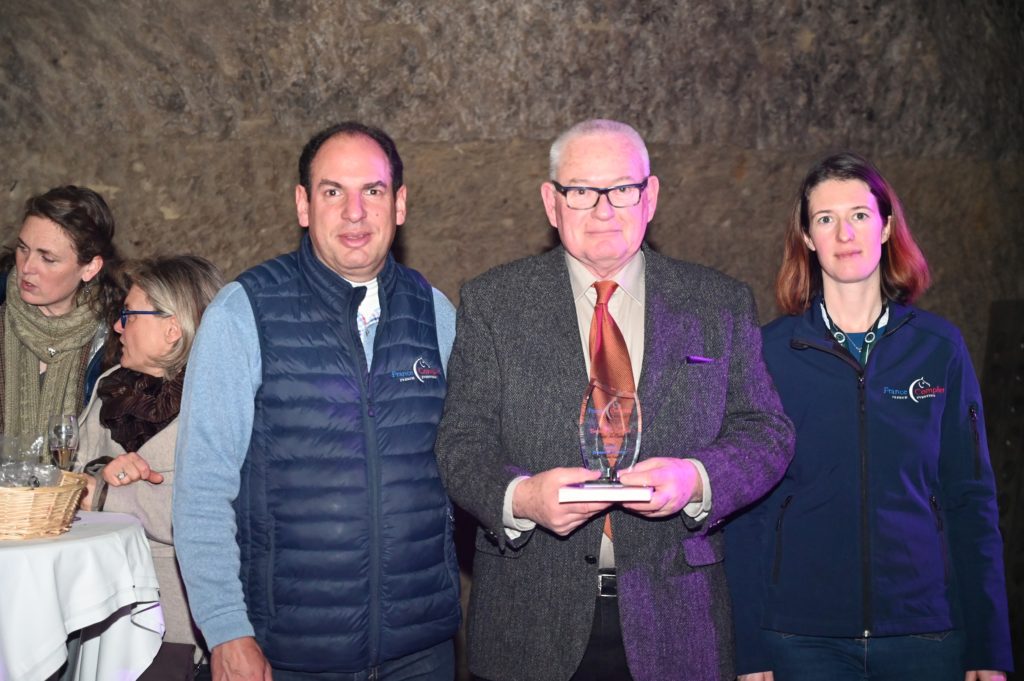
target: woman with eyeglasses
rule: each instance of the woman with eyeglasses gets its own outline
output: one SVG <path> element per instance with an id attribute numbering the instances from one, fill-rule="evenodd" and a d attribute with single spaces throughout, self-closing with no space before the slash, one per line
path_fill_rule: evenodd
<path id="1" fill-rule="evenodd" d="M 127 269 L 131 286 L 113 330 L 119 335 L 122 348 L 121 363 L 104 373 L 81 420 L 80 448 L 76 459 L 92 474 L 83 501 L 83 509 L 130 513 L 140 518 L 149 538 L 160 587 L 166 630 L 163 644 L 152 666 L 141 679 L 188 678 L 200 657 L 176 560 L 171 531 L 171 510 L 176 436 L 186 362 L 203 312 L 225 281 L 215 265 L 195 255 L 147 259 Z"/>
<path id="2" fill-rule="evenodd" d="M 907 226 L 898 196 L 877 169 L 861 156 L 843 152 L 818 162 L 804 178 L 786 234 L 783 263 L 776 282 L 777 303 L 786 314 L 763 329 L 763 353 L 786 412 L 797 429 L 795 456 L 778 488 L 726 527 L 726 567 L 734 608 L 737 667 L 740 681 L 787 681 L 792 679 L 963 681 L 1004 679 L 1012 663 L 994 477 L 988 456 L 979 386 L 961 333 L 948 321 L 910 305 L 929 286 L 929 269 Z"/>
<path id="3" fill-rule="evenodd" d="M 120 260 L 113 242 L 115 226 L 111 211 L 102 197 L 88 188 L 64 185 L 28 199 L 14 251 L 14 262 L 5 280 L 5 299 L 0 308 L 0 432 L 30 441 L 44 433 L 49 416 L 80 413 L 104 364 L 113 364 L 117 344 L 108 342 L 108 352 L 102 351 L 124 294 L 117 275 Z"/>

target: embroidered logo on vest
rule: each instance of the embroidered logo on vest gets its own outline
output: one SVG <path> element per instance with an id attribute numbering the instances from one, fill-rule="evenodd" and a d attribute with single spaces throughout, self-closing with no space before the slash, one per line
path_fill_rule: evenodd
<path id="1" fill-rule="evenodd" d="M 438 380 L 441 373 L 440 369 L 432 368 L 426 360 L 421 356 L 414 361 L 411 370 L 395 371 L 391 371 L 391 377 L 402 382 L 414 380 L 423 383 L 428 380 Z"/>

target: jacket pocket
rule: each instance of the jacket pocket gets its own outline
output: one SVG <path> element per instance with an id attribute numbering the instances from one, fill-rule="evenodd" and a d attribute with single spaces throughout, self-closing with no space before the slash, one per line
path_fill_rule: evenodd
<path id="1" fill-rule="evenodd" d="M 265 590 L 266 594 L 267 613 L 271 618 L 276 615 L 276 611 L 274 595 L 274 576 L 276 568 L 276 525 L 272 515 L 268 520 L 267 554 Z"/>
<path id="2" fill-rule="evenodd" d="M 509 542 L 512 540 L 507 540 L 503 548 L 500 548 L 500 539 L 494 532 L 481 526 L 478 526 L 475 539 L 475 548 L 476 552 L 502 558 L 510 559 L 514 559 L 518 558 L 521 552 L 518 548 L 514 548 Z"/>
<path id="3" fill-rule="evenodd" d="M 782 555 L 783 551 L 783 531 L 784 517 L 787 509 L 793 499 L 793 495 L 788 495 L 781 505 L 778 516 L 775 529 L 775 544 L 774 559 L 772 571 L 772 583 L 777 584 L 780 576 Z"/>
<path id="4" fill-rule="evenodd" d="M 454 530 L 455 520 L 453 507 L 449 501 L 445 509 L 445 535 L 444 540 L 445 562 L 451 583 L 451 586 L 457 595 L 460 591 L 460 572 L 456 553 L 454 537 Z"/>
<path id="5" fill-rule="evenodd" d="M 944 578 L 947 585 L 950 579 L 950 569 L 947 543 L 941 509 L 938 501 L 936 495 L 930 495 L 929 501 L 936 524 L 936 530 L 938 534 L 942 561 L 944 570 Z"/>
<path id="6" fill-rule="evenodd" d="M 687 538 L 682 541 L 683 556 L 688 566 L 693 567 L 701 567 L 722 562 L 724 557 L 721 532 L 713 535 L 699 535 Z"/>

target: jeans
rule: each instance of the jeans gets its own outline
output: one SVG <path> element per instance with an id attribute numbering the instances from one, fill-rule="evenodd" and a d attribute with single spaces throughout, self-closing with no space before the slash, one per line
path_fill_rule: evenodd
<path id="1" fill-rule="evenodd" d="M 772 658 L 772 670 L 776 681 L 963 681 L 964 675 L 963 661 L 964 636 L 962 632 L 954 630 L 926 634 L 862 638 L 814 637 L 767 631 L 767 639 Z"/>
<path id="2" fill-rule="evenodd" d="M 431 648 L 383 663 L 377 667 L 354 673 L 323 673 L 299 672 L 276 669 L 272 671 L 274 681 L 453 681 L 455 676 L 454 649 L 452 640 L 448 640 Z"/>

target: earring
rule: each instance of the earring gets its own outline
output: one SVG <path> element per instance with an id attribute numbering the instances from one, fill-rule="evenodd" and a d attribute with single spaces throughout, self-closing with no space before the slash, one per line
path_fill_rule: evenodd
<path id="1" fill-rule="evenodd" d="M 92 280 L 88 280 L 83 282 L 83 292 L 87 295 L 91 293 L 92 288 L 93 284 Z"/>

